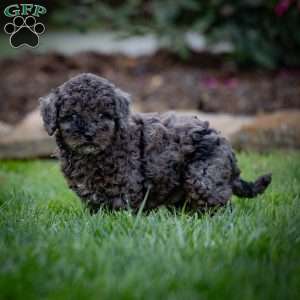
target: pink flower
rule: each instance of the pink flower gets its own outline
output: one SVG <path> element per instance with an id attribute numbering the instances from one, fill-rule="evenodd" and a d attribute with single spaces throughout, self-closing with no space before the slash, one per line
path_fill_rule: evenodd
<path id="1" fill-rule="evenodd" d="M 221 87 L 229 89 L 234 89 L 238 86 L 238 82 L 239 83 L 237 78 L 224 76 L 222 77 L 216 77 L 211 75 L 207 75 L 209 76 L 205 76 L 201 81 L 201 84 L 206 88 L 212 90 L 212 89 L 216 89 Z"/>
<path id="2" fill-rule="evenodd" d="M 282 16 L 286 13 L 290 6 L 293 1 L 294 0 L 279 0 L 279 1 L 276 5 L 274 9 L 277 16 L 281 17 Z"/>
<path id="3" fill-rule="evenodd" d="M 207 88 L 209 89 L 213 89 L 217 88 L 217 87 L 219 84 L 218 80 L 214 77 L 213 76 L 209 76 L 207 77 L 202 80 L 202 84 Z"/>
<path id="4" fill-rule="evenodd" d="M 232 89 L 236 88 L 238 84 L 238 80 L 235 78 L 228 78 L 224 80 L 223 85 L 230 89 Z"/>

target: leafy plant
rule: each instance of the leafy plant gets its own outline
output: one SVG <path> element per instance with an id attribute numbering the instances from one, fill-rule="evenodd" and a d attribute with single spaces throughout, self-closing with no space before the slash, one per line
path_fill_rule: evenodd
<path id="1" fill-rule="evenodd" d="M 51 18 L 53 25 L 75 27 L 81 30 L 96 29 L 109 29 L 121 31 L 132 34 L 154 33 L 164 41 L 165 47 L 182 55 L 187 55 L 189 50 L 185 38 L 186 32 L 197 32 L 205 35 L 209 42 L 230 41 L 234 49 L 232 55 L 239 63 L 247 65 L 254 64 L 269 68 L 281 66 L 300 66 L 300 31 L 296 29 L 300 28 L 300 1 L 292 0 L 242 0 L 238 1 L 232 0 L 227 1 L 223 0 L 200 1 L 194 0 L 128 0 L 124 1 L 116 0 L 111 1 L 86 0 L 59 2 L 57 8 L 53 5 L 54 10 Z"/>

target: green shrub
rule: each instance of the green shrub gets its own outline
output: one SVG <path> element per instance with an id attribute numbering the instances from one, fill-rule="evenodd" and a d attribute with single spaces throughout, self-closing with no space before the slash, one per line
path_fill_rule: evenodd
<path id="1" fill-rule="evenodd" d="M 55 9 L 51 19 L 53 24 L 67 26 L 76 27 L 81 30 L 86 30 L 90 28 L 98 28 L 120 30 L 132 34 L 152 33 L 164 38 L 166 47 L 180 54 L 186 53 L 187 47 L 184 37 L 185 33 L 189 31 L 202 33 L 212 42 L 223 40 L 231 42 L 234 47 L 233 56 L 239 63 L 248 65 L 254 64 L 269 68 L 281 66 L 300 66 L 300 60 L 300 6 L 299 1 L 291 0 L 242 0 L 238 1 L 232 0 L 213 0 L 209 1 L 189 0 L 129 0 L 125 1 L 115 0 L 111 1 L 105 0 L 81 0 L 76 2 L 71 1 L 59 2 L 51 7 Z"/>

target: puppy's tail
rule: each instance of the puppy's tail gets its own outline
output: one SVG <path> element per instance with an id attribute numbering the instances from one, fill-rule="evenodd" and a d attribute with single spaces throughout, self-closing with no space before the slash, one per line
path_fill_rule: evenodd
<path id="1" fill-rule="evenodd" d="M 251 198 L 255 197 L 259 194 L 263 193 L 272 181 L 272 176 L 271 174 L 267 174 L 258 178 L 256 181 L 252 182 L 247 182 L 241 179 L 242 178 L 237 178 L 233 183 L 233 194 L 239 197 L 247 198 Z"/>

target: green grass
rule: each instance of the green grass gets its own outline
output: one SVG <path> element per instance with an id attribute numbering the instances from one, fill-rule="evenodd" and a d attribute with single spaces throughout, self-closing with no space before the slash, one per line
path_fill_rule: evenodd
<path id="1" fill-rule="evenodd" d="M 101 213 L 91 217 L 82 207 L 79 200 L 67 189 L 56 162 L 48 161 L 0 162 L 0 299 L 7 299 L 244 299 L 299 299 L 300 293 L 300 153 L 289 152 L 266 155 L 250 154 L 239 154 L 240 165 L 245 179 L 251 179 L 263 172 L 272 171 L 274 179 L 272 185 L 264 195 L 252 200 L 242 200 L 234 199 L 232 211 L 228 208 L 212 217 L 169 212 L 164 209 L 146 215 L 132 216 L 129 212 Z"/>

